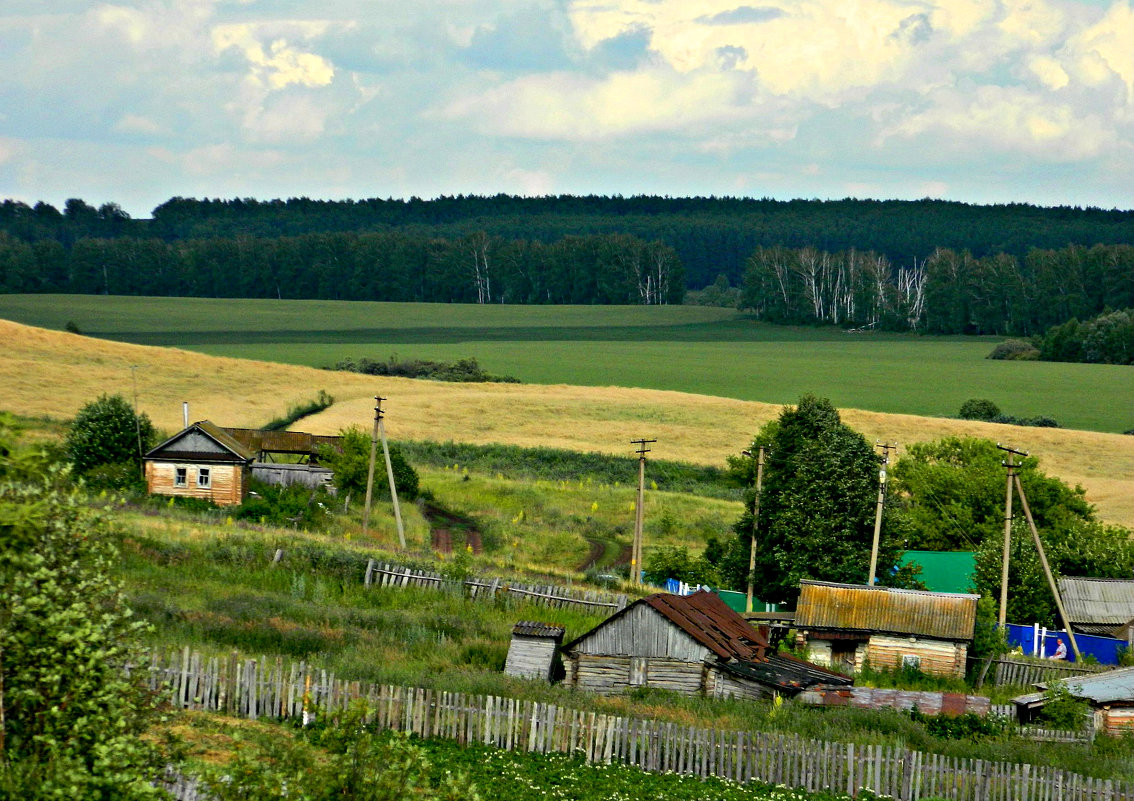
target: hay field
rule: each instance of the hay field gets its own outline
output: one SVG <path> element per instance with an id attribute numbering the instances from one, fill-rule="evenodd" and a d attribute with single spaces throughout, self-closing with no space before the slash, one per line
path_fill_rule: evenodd
<path id="1" fill-rule="evenodd" d="M 131 366 L 135 364 L 140 405 L 160 428 L 173 433 L 181 427 L 181 401 L 190 401 L 191 420 L 210 419 L 222 425 L 255 427 L 324 389 L 337 399 L 331 408 L 302 422 L 302 430 L 331 434 L 348 424 L 371 425 L 374 394 L 385 396 L 386 426 L 391 438 L 537 445 L 631 455 L 631 438 L 657 438 L 655 457 L 716 465 L 745 446 L 755 429 L 779 413 L 778 405 L 668 391 L 558 385 L 451 384 L 323 371 L 299 366 L 215 357 L 175 349 L 125 344 L 0 321 L 0 387 L 0 408 L 23 415 L 67 418 L 100 392 L 132 394 Z M 953 434 L 981 436 L 1032 451 L 1045 471 L 1084 488 L 1104 519 L 1134 527 L 1134 437 L 1076 430 L 1026 428 L 947 419 L 845 409 L 843 419 L 870 439 L 897 441 L 903 445 Z"/>

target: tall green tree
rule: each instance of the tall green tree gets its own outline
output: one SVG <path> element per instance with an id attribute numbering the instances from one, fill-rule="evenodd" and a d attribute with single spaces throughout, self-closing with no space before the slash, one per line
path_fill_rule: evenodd
<path id="1" fill-rule="evenodd" d="M 65 440 L 65 449 L 76 472 L 82 474 L 101 465 L 128 464 L 136 468 L 140 466 L 142 454 L 154 444 L 156 433 L 148 416 L 144 413 L 136 415 L 132 406 L 122 395 L 103 395 L 83 406 L 72 423 Z"/>
<path id="2" fill-rule="evenodd" d="M 131 679 L 122 668 L 142 661 L 136 642 L 144 624 L 134 621 L 111 571 L 116 558 L 107 521 L 94 513 L 60 481 L 59 465 L 34 471 L 35 460 L 17 458 L 18 448 L 0 446 L 0 519 L 0 719 L 0 799 L 141 799 L 162 797 L 151 783 L 165 762 L 140 739 L 153 708 L 137 670 Z"/>
<path id="3" fill-rule="evenodd" d="M 865 438 L 843 423 L 830 401 L 805 394 L 795 407 L 786 407 L 773 426 L 756 439 L 769 447 L 761 496 L 755 575 L 755 595 L 768 602 L 792 602 L 797 596 L 801 578 L 864 584 L 868 577 L 876 507 L 880 459 Z M 747 584 L 747 557 L 753 521 L 749 510 L 736 524 L 737 539 L 722 570 L 733 587 L 742 588 Z M 878 581 L 891 581 L 901 548 L 902 537 L 885 520 L 878 562 Z"/>

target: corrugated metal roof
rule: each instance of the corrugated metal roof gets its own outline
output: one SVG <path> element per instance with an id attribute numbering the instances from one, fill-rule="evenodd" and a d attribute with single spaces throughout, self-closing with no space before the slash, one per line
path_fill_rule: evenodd
<path id="1" fill-rule="evenodd" d="M 640 602 L 649 605 L 722 659 L 762 660 L 768 644 L 758 631 L 712 592 L 700 591 L 688 596 L 683 596 L 661 593 L 649 596 Z"/>
<path id="2" fill-rule="evenodd" d="M 803 580 L 794 623 L 800 629 L 835 629 L 913 635 L 960 641 L 972 640 L 975 623 L 978 595 L 951 593 L 937 593 L 862 585 L 841 584 Z"/>
<path id="3" fill-rule="evenodd" d="M 1123 668 L 1084 676 L 1077 676 L 1063 680 L 1062 683 L 1072 696 L 1101 704 L 1120 702 L 1134 702 L 1134 668 Z M 1033 706 L 1044 701 L 1045 697 L 1043 692 L 1023 695 L 1013 699 L 1015 704 Z M 1046 690 L 1049 684 L 1038 684 L 1035 686 Z"/>
<path id="4" fill-rule="evenodd" d="M 565 627 L 560 625 L 549 624 L 533 621 L 520 621 L 514 625 L 512 635 L 546 638 L 561 640 L 565 632 Z"/>
<path id="5" fill-rule="evenodd" d="M 198 431 L 214 441 L 222 448 L 243 461 L 250 462 L 254 459 L 255 455 L 238 441 L 210 421 L 206 420 L 194 423 L 145 453 L 146 458 L 162 457 L 162 452 L 170 445 L 181 439 L 191 432 Z M 218 461 L 218 453 L 202 453 L 183 451 L 172 455 L 179 459 L 210 461 Z"/>
<path id="6" fill-rule="evenodd" d="M 1058 583 L 1064 605 L 1071 623 L 1120 626 L 1134 619 L 1134 579 L 1108 579 L 1081 577 L 1061 577 Z"/>

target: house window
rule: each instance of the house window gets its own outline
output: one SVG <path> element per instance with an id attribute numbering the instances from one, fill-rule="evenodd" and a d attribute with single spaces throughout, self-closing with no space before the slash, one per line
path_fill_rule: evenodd
<path id="1" fill-rule="evenodd" d="M 901 660 L 901 665 L 903 669 L 910 669 L 919 670 L 921 665 L 920 656 L 912 654 L 903 654 Z"/>
<path id="2" fill-rule="evenodd" d="M 198 468 L 197 482 L 199 487 L 205 488 L 209 488 L 211 484 L 210 468 L 203 468 Z"/>
<path id="3" fill-rule="evenodd" d="M 187 487 L 187 468 L 181 467 L 176 467 L 175 470 L 174 487 Z"/>

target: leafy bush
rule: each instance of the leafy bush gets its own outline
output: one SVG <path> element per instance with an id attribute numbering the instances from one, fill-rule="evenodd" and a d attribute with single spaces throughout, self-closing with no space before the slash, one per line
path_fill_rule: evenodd
<path id="1" fill-rule="evenodd" d="M 149 418 L 144 412 L 136 416 L 130 403 L 120 395 L 101 395 L 98 399 L 83 406 L 73 421 L 65 439 L 65 450 L 76 472 L 81 475 L 99 465 L 128 463 L 140 471 L 141 455 L 155 443 L 155 431 Z"/>
<path id="2" fill-rule="evenodd" d="M 670 578 L 693 584 L 704 584 L 716 587 L 720 580 L 715 566 L 704 557 L 693 557 L 686 546 L 671 546 L 660 548 L 652 552 L 645 560 L 646 581 L 659 584 Z"/>
<path id="3" fill-rule="evenodd" d="M 517 378 L 510 376 L 498 376 L 490 374 L 480 368 L 477 358 L 468 358 L 460 359 L 455 362 L 443 362 L 413 359 L 402 361 L 395 354 L 385 361 L 379 361 L 363 358 L 357 361 L 349 358 L 336 363 L 333 369 L 382 376 L 393 376 L 453 382 L 475 382 L 520 383 Z"/>
<path id="4" fill-rule="evenodd" d="M 262 427 L 263 430 L 276 431 L 285 430 L 294 423 L 303 418 L 324 410 L 333 404 L 334 398 L 324 390 L 320 390 L 316 398 L 290 407 L 286 415 L 280 418 L 274 419 Z"/>
<path id="5" fill-rule="evenodd" d="M 1073 697 L 1062 681 L 1055 681 L 1049 685 L 1044 694 L 1045 702 L 1040 713 L 1040 719 L 1052 728 L 1068 730 L 1079 730 L 1083 726 L 1089 707 L 1086 701 Z"/>
<path id="6" fill-rule="evenodd" d="M 287 487 L 266 484 L 254 480 L 251 484 L 252 491 L 247 499 L 232 512 L 234 518 L 278 526 L 322 530 L 332 519 L 330 509 L 331 500 L 322 488 L 314 490 L 299 484 Z"/>
<path id="7" fill-rule="evenodd" d="M 961 419 L 971 420 L 992 421 L 1001 414 L 999 407 L 992 400 L 982 399 L 969 399 L 963 403 L 958 414 Z"/>
<path id="8" fill-rule="evenodd" d="M 1039 358 L 1039 350 L 1029 341 L 1017 339 L 1010 339 L 996 345 L 986 358 L 994 360 L 1035 360 Z"/>
<path id="9" fill-rule="evenodd" d="M 333 483 L 341 497 L 349 496 L 362 497 L 366 490 L 372 437 L 357 426 L 352 426 L 340 431 L 340 449 L 325 447 L 320 451 L 319 460 L 334 471 Z M 419 496 L 420 484 L 418 474 L 405 458 L 397 445 L 389 444 L 391 465 L 399 498 L 410 502 Z M 386 477 L 383 457 L 379 448 L 376 456 L 374 486 L 375 497 L 389 497 L 388 481 Z"/>
<path id="10" fill-rule="evenodd" d="M 910 713 L 912 719 L 925 725 L 927 732 L 936 738 L 975 741 L 1005 737 L 1012 729 L 1014 725 L 1010 719 L 997 715 L 981 716 L 971 713 L 954 716 L 944 715 L 926 716 L 915 707 Z"/>

